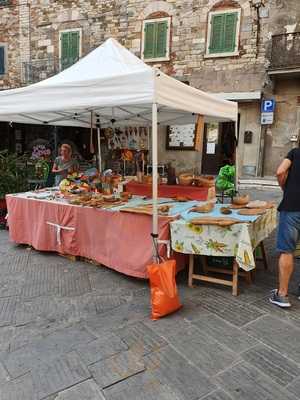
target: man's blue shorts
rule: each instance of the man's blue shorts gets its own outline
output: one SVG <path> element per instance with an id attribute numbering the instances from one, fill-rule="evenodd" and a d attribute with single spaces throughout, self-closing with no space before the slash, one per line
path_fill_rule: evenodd
<path id="1" fill-rule="evenodd" d="M 281 211 L 280 214 L 279 225 L 277 237 L 277 251 L 281 253 L 294 253 L 300 236 L 300 212 Z"/>

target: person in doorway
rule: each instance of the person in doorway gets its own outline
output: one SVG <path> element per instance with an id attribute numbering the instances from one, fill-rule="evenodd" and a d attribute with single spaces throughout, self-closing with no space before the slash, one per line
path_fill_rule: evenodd
<path id="1" fill-rule="evenodd" d="M 288 297 L 288 292 L 289 284 L 294 268 L 294 254 L 300 235 L 300 148 L 295 148 L 290 151 L 277 170 L 277 179 L 283 191 L 283 199 L 279 206 L 280 217 L 277 240 L 277 250 L 280 254 L 279 259 L 279 288 L 272 291 L 270 299 L 270 302 L 280 307 L 285 308 L 292 307 Z"/>
<path id="2" fill-rule="evenodd" d="M 79 171 L 79 166 L 77 160 L 72 157 L 72 147 L 68 144 L 62 144 L 60 150 L 60 156 L 59 156 L 55 159 L 54 164 L 52 170 L 52 172 L 56 174 L 55 179 L 55 185 L 58 186 L 62 180 L 66 178 L 68 174 Z"/>

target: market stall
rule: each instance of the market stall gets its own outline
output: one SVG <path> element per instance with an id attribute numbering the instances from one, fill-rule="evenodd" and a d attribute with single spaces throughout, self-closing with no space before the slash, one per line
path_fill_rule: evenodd
<path id="1" fill-rule="evenodd" d="M 131 276 L 141 278 L 147 278 L 146 266 L 152 261 L 152 244 L 150 235 L 152 222 L 151 213 L 139 212 L 119 212 L 124 205 L 115 205 L 109 202 L 93 206 L 72 204 L 62 197 L 56 197 L 53 191 L 33 192 L 7 196 L 7 204 L 9 212 L 9 227 L 10 239 L 17 243 L 29 244 L 39 251 L 54 251 L 59 253 L 83 257 Z M 169 222 L 175 219 L 175 216 L 159 215 L 158 222 L 160 240 L 169 240 Z M 131 207 L 150 204 L 140 198 L 136 198 L 130 201 Z M 166 248 L 161 247 L 161 255 L 166 255 Z"/>
<path id="2" fill-rule="evenodd" d="M 181 124 L 194 124 L 200 119 L 207 121 L 237 121 L 237 104 L 223 100 L 184 84 L 147 65 L 124 48 L 113 39 L 110 39 L 71 67 L 51 78 L 27 87 L 0 92 L 0 120 L 39 124 L 96 127 L 98 132 L 99 170 L 101 171 L 100 127 L 123 126 L 147 126 L 152 128 L 151 137 L 152 169 L 152 234 L 155 239 L 161 239 L 159 214 L 158 183 L 158 156 L 157 145 L 158 125 Z M 31 224 L 29 207 L 27 201 L 32 205 L 32 200 L 8 196 L 8 202 L 10 233 L 12 240 L 37 246 L 36 238 L 29 231 L 37 228 Z M 48 234 L 56 227 L 58 232 L 62 232 L 69 208 L 60 206 L 52 215 L 49 221 L 47 212 L 51 213 L 53 203 L 46 202 L 44 207 L 38 207 L 36 218 L 44 227 L 49 222 Z M 100 211 L 96 214 L 100 219 L 93 219 L 88 227 L 90 238 L 97 229 L 95 225 L 100 224 L 103 229 L 98 231 L 106 232 L 104 226 L 113 222 L 111 215 L 107 212 L 102 215 Z M 116 246 L 122 248 L 121 238 L 111 247 L 109 243 L 110 237 L 102 233 L 102 245 L 113 252 Z M 85 221 L 74 218 L 70 233 L 75 229 L 80 230 Z M 19 220 L 24 204 L 27 209 L 27 218 Z M 132 230 L 139 231 L 135 224 L 128 224 L 129 236 Z M 64 251 L 72 254 L 72 238 Z M 149 236 L 147 243 L 150 252 L 150 225 L 146 228 Z M 18 234 L 16 225 L 22 222 L 22 230 Z M 107 257 L 104 261 L 109 265 L 115 264 Z M 43 241 L 47 239 L 45 235 Z"/>

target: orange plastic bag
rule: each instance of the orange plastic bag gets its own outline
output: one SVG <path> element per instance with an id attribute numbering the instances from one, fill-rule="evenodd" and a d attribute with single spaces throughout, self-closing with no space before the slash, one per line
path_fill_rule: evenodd
<path id="1" fill-rule="evenodd" d="M 177 290 L 176 282 L 175 278 L 176 270 L 176 260 L 169 260 L 159 264 L 152 264 L 147 267 L 149 276 L 151 292 L 152 315 L 152 319 L 156 320 L 173 312 L 179 309 L 181 306 Z"/>

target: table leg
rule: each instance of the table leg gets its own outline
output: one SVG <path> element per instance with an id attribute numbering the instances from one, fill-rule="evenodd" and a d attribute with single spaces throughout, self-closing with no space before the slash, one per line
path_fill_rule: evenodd
<path id="1" fill-rule="evenodd" d="M 194 256 L 195 255 L 191 254 L 189 256 L 189 266 L 188 281 L 188 285 L 189 287 L 193 287 L 193 281 L 194 265 Z"/>
<path id="2" fill-rule="evenodd" d="M 203 269 L 203 271 L 206 275 L 208 272 L 207 257 L 208 256 L 201 256 L 201 260 Z"/>
<path id="3" fill-rule="evenodd" d="M 260 244 L 261 251 L 262 253 L 262 257 L 265 271 L 266 270 L 268 270 L 268 266 L 266 254 L 264 245 L 263 240 Z"/>
<path id="4" fill-rule="evenodd" d="M 239 267 L 237 262 L 234 259 L 233 265 L 233 269 L 232 286 L 232 295 L 234 296 L 238 296 L 238 271 Z"/>
<path id="5" fill-rule="evenodd" d="M 247 274 L 245 275 L 247 284 L 250 285 L 252 282 L 252 278 L 251 271 L 245 273 Z"/>

